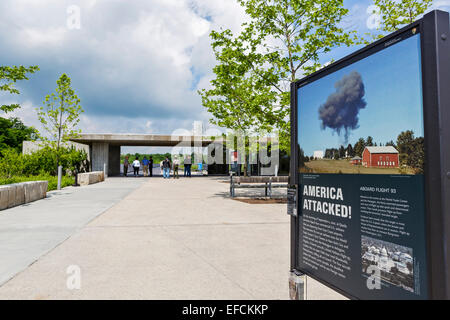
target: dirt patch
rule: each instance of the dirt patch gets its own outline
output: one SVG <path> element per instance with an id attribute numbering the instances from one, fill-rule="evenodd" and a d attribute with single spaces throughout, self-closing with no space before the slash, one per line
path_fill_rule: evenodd
<path id="1" fill-rule="evenodd" d="M 283 198 L 271 198 L 273 199 L 267 198 L 231 198 L 234 200 L 250 204 L 285 204 L 287 203 L 287 199 Z"/>

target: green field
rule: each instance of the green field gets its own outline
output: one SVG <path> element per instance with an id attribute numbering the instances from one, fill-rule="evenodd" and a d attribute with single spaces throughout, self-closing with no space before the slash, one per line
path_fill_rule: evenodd
<path id="1" fill-rule="evenodd" d="M 367 168 L 360 165 L 352 165 L 349 160 L 313 160 L 305 163 L 305 167 L 300 169 L 300 172 L 307 173 L 331 173 L 354 174 L 408 174 L 412 175 L 415 174 L 413 169 L 409 168 L 400 169 L 398 168 Z"/>

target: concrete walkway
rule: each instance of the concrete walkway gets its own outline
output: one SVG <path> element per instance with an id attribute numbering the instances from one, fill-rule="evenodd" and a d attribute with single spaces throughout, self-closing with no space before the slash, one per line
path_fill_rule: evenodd
<path id="1" fill-rule="evenodd" d="M 68 187 L 60 191 L 49 192 L 46 199 L 41 200 L 5 210 L 0 211 L 0 285 L 25 268 L 69 237 L 98 215 L 104 212 L 113 205 L 121 200 L 133 190 L 139 187 L 143 180 L 139 181 L 130 178 L 121 180 L 109 179 L 105 183 L 76 188 Z"/>
<path id="2" fill-rule="evenodd" d="M 81 229 L 77 229 L 71 237 L 43 256 L 28 268 L 0 287 L 0 299 L 288 299 L 289 243 L 289 218 L 286 214 L 286 204 L 248 204 L 228 198 L 229 184 L 220 182 L 217 177 L 172 180 L 165 180 L 161 178 L 111 178 L 105 183 L 96 185 L 79 192 L 78 199 L 85 204 L 97 206 L 97 196 L 91 196 L 98 188 L 103 197 L 110 199 L 119 194 L 118 187 L 123 185 L 121 196 L 133 189 L 129 185 L 142 184 L 131 193 Z M 41 231 L 41 238 L 45 239 L 54 233 L 54 237 L 63 241 L 69 232 L 64 225 L 53 228 L 53 218 L 38 222 L 47 228 Z M 67 273 L 67 267 L 76 265 L 81 271 L 81 289 L 71 289 L 67 288 L 67 281 L 72 276 Z M 334 292 L 309 281 L 310 291 L 320 294 L 311 298 L 340 298 Z M 62 194 L 58 212 L 52 212 L 52 216 L 67 215 L 63 197 L 70 198 Z M 90 219 L 79 217 L 77 225 Z M 9 253 L 17 256 L 18 246 Z M 1 262 L 9 259 L 2 253 Z M 10 234 L 14 235 L 13 227 L 8 227 Z M 1 242 L 9 237 L 2 235 Z M 71 214 L 68 220 L 76 220 Z M 20 234 L 27 235 L 22 229 Z M 48 210 L 55 210 L 56 206 Z"/>

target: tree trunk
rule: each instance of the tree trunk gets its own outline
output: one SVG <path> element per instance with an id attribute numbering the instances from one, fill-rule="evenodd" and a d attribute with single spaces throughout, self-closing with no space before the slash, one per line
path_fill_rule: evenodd
<path id="1" fill-rule="evenodd" d="M 247 177 L 248 175 L 248 166 L 247 155 L 244 155 L 244 176 Z"/>
<path id="2" fill-rule="evenodd" d="M 61 138 L 62 130 L 62 122 L 63 112 L 64 100 L 64 96 L 63 94 L 61 98 L 60 113 L 59 119 L 58 136 L 56 154 L 56 174 L 58 171 L 59 164 L 60 158 L 60 154 L 59 156 Z"/>

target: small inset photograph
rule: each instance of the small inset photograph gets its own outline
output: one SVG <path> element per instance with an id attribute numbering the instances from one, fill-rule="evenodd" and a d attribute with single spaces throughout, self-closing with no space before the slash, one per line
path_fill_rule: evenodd
<path id="1" fill-rule="evenodd" d="M 400 287 L 410 292 L 414 292 L 414 274 L 413 251 L 411 248 L 365 236 L 362 236 L 361 244 L 362 254 L 362 271 L 364 275 L 367 275 L 367 268 L 370 266 L 376 266 L 380 272 L 381 281 L 394 286 Z"/>

